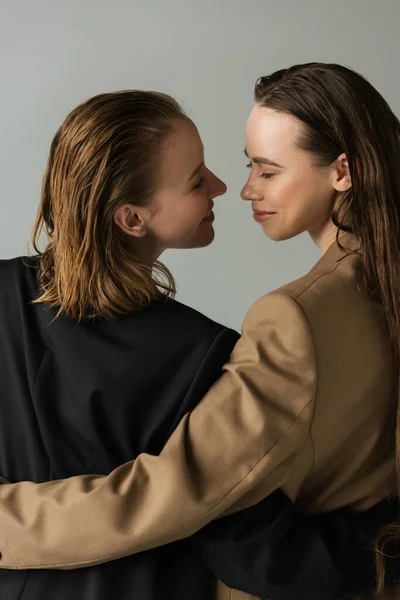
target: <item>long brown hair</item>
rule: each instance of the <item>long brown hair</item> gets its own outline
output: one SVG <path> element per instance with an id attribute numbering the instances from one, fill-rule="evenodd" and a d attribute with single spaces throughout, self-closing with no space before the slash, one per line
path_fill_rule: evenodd
<path id="1" fill-rule="evenodd" d="M 119 205 L 127 202 L 144 207 L 155 192 L 159 183 L 159 174 L 156 167 L 163 138 L 171 131 L 177 119 L 185 118 L 182 108 L 169 96 L 155 92 L 129 90 L 95 96 L 74 109 L 66 118 L 53 139 L 43 182 L 41 199 L 32 236 L 32 244 L 40 259 L 41 296 L 35 301 L 58 308 L 57 316 L 62 313 L 78 321 L 99 318 L 115 319 L 147 306 L 152 302 L 175 293 L 174 279 L 168 269 L 158 261 L 151 265 L 146 264 L 128 249 L 124 236 L 113 221 L 113 214 Z M 47 246 L 42 253 L 39 248 L 42 231 L 47 237 Z"/>
<path id="2" fill-rule="evenodd" d="M 369 82 L 359 74 L 343 66 L 335 64 L 309 63 L 284 69 L 258 80 L 255 87 L 255 99 L 258 104 L 295 116 L 303 125 L 298 141 L 298 147 L 310 153 L 317 165 L 328 166 L 344 152 L 347 156 L 353 188 L 338 197 L 332 219 L 338 230 L 350 231 L 358 238 L 362 250 L 366 288 L 371 298 L 380 302 L 385 314 L 393 350 L 393 358 L 398 365 L 400 351 L 400 123 L 385 100 Z M 400 540 L 400 524 L 395 524 L 383 531 L 377 543 L 378 579 L 378 588 L 382 589 L 384 578 L 384 565 L 382 544 L 386 541 Z M 398 490 L 400 496 L 400 420 L 397 416 L 396 455 Z"/>

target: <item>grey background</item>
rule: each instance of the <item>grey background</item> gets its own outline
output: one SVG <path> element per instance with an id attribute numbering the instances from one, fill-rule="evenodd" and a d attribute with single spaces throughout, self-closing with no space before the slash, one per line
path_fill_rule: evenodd
<path id="1" fill-rule="evenodd" d="M 257 77 L 294 63 L 314 60 L 343 63 L 360 71 L 384 94 L 396 113 L 400 114 L 399 50 L 400 0 L 152 0 L 0 0 L 0 137 L 1 216 L 0 229 L 0 258 L 24 254 L 39 199 L 41 181 L 51 140 L 62 120 L 74 106 L 89 96 L 106 91 L 130 88 L 155 89 L 169 93 L 181 101 L 198 126 L 205 145 L 207 165 L 229 184 L 228 194 L 216 202 L 216 241 L 208 249 L 189 251 L 169 251 L 163 258 L 176 277 L 179 290 L 178 299 L 235 328 L 239 328 L 247 309 L 256 298 L 306 272 L 320 256 L 306 234 L 289 241 L 274 243 L 265 238 L 260 227 L 252 220 L 250 207 L 240 199 L 239 192 L 247 176 L 246 161 L 243 154 L 245 122 L 252 105 L 253 86 Z"/>

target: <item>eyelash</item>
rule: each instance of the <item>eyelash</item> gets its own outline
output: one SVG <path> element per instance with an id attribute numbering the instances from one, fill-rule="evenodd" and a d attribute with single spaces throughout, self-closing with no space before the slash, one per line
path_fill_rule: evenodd
<path id="1" fill-rule="evenodd" d="M 205 181 L 201 178 L 197 184 L 193 187 L 193 190 L 198 189 L 199 189 L 203 186 L 204 182 Z"/>
<path id="2" fill-rule="evenodd" d="M 269 179 L 273 177 L 274 175 L 275 174 L 264 173 L 264 172 L 260 174 L 260 177 L 265 179 Z M 247 168 L 252 169 L 252 164 L 251 162 L 246 165 Z"/>

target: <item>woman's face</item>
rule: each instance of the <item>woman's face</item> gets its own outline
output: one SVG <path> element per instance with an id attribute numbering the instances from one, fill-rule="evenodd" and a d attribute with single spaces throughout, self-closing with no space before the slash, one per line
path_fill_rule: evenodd
<path id="1" fill-rule="evenodd" d="M 250 160 L 250 175 L 241 193 L 242 199 L 251 201 L 255 220 L 261 224 L 266 235 L 273 240 L 277 241 L 291 238 L 307 230 L 316 242 L 330 234 L 333 226 L 331 218 L 335 200 L 340 192 L 351 186 L 345 155 L 327 167 L 314 166 L 312 155 L 297 147 L 297 141 L 301 132 L 301 123 L 293 116 L 256 104 L 249 117 L 246 130 L 246 153 Z"/>
<path id="2" fill-rule="evenodd" d="M 159 188 L 151 201 L 143 212 L 146 232 L 144 241 L 152 247 L 153 254 L 158 255 L 163 251 L 170 248 L 196 248 L 208 246 L 214 239 L 213 223 L 214 219 L 213 207 L 215 198 L 224 194 L 227 189 L 225 184 L 204 165 L 204 148 L 198 132 L 192 121 L 180 118 L 164 141 L 160 157 L 159 167 L 161 178 Z"/>

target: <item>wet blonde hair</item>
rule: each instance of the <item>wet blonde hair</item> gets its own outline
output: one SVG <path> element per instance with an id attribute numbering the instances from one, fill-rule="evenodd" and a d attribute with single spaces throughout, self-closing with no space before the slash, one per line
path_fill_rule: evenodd
<path id="1" fill-rule="evenodd" d="M 67 117 L 54 137 L 43 182 L 41 200 L 32 235 L 32 244 L 39 256 L 41 293 L 36 302 L 57 308 L 58 312 L 78 321 L 100 318 L 114 319 L 144 308 L 156 300 L 175 295 L 175 283 L 170 271 L 158 261 L 151 265 L 146 264 L 129 250 L 123 232 L 114 224 L 113 216 L 117 207 L 125 202 L 144 207 L 154 194 L 160 181 L 157 168 L 162 140 L 172 129 L 177 119 L 185 118 L 182 108 L 169 96 L 155 92 L 129 90 L 95 96 L 74 109 Z M 39 250 L 41 233 L 47 235 L 47 246 L 43 252 Z"/>

